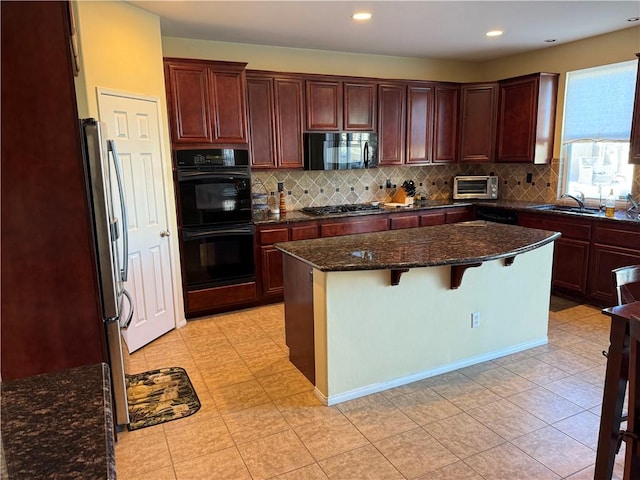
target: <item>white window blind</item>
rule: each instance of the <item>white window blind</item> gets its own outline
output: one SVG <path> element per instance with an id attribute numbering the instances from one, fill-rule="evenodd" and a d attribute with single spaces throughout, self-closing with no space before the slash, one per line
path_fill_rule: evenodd
<path id="1" fill-rule="evenodd" d="M 629 141 L 637 65 L 635 60 L 622 63 L 580 70 L 567 73 L 563 134 L 563 144 L 579 141 Z"/>

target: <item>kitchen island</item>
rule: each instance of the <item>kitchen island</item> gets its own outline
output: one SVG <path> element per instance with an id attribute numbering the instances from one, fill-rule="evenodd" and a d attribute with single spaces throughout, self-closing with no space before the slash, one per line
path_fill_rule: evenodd
<path id="1" fill-rule="evenodd" d="M 283 253 L 284 277 L 285 324 L 291 362 L 316 386 L 316 395 L 326 404 L 334 404 L 540 345 L 546 344 L 553 245 L 559 233 L 481 221 L 454 224 L 281 243 L 274 246 Z M 479 325 L 472 327 L 474 314 L 479 314 Z"/>

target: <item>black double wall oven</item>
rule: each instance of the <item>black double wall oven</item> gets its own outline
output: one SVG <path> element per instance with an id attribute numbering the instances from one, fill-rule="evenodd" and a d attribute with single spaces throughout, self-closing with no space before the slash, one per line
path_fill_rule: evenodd
<path id="1" fill-rule="evenodd" d="M 251 221 L 250 169 L 247 150 L 229 149 L 209 149 L 205 150 L 176 150 L 176 169 L 178 189 L 179 216 L 183 264 L 183 277 L 187 291 L 191 291 L 255 281 L 255 270 L 253 248 L 254 228 Z"/>

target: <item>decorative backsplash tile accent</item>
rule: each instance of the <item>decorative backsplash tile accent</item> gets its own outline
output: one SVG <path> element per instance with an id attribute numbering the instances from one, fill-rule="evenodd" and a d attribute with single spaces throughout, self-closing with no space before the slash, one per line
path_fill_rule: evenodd
<path id="1" fill-rule="evenodd" d="M 252 178 L 254 185 L 263 183 L 269 193 L 274 192 L 277 196 L 277 182 L 284 182 L 288 209 L 295 210 L 309 206 L 337 205 L 348 203 L 363 203 L 373 201 L 388 202 L 401 184 L 406 180 L 413 180 L 417 187 L 417 192 L 432 200 L 452 199 L 452 189 L 453 177 L 457 175 L 495 175 L 499 177 L 499 199 L 547 203 L 556 202 L 562 171 L 560 159 L 554 159 L 550 165 L 508 164 L 458 164 L 446 165 L 382 167 L 374 169 L 334 171 L 273 170 L 252 171 Z M 634 198 L 640 196 L 640 168 L 636 167 L 633 185 Z M 391 181 L 392 188 L 386 188 L 387 178 Z M 527 182 L 529 173 L 531 182 Z"/>

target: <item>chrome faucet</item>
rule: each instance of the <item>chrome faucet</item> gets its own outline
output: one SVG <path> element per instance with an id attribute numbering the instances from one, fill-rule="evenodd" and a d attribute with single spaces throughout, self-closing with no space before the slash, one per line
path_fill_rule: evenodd
<path id="1" fill-rule="evenodd" d="M 577 202 L 580 209 L 584 209 L 585 205 L 585 197 L 583 193 L 583 192 L 578 191 L 577 194 L 579 196 L 574 196 L 566 193 L 561 196 L 561 198 L 570 198 L 576 201 Z"/>

